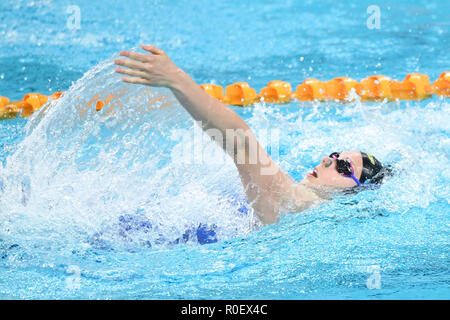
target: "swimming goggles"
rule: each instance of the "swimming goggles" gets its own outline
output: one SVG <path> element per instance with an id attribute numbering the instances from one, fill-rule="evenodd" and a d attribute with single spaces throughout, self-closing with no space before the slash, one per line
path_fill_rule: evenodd
<path id="1" fill-rule="evenodd" d="M 336 170 L 342 175 L 346 177 L 352 178 L 357 184 L 359 186 L 363 184 L 354 176 L 354 169 L 352 163 L 346 160 L 338 159 L 340 155 L 340 153 L 336 152 L 334 152 L 328 156 L 336 161 Z"/>

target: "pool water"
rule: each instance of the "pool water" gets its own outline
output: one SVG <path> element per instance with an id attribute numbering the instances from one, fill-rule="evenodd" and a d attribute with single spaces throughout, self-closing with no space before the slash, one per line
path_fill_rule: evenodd
<path id="1" fill-rule="evenodd" d="M 234 164 L 206 137 L 198 134 L 198 128 L 165 88 L 150 89 L 121 83 L 112 62 L 118 51 L 150 42 L 162 48 L 198 82 L 225 85 L 244 80 L 258 91 L 271 80 L 281 79 L 295 86 L 309 76 L 324 80 L 343 75 L 359 79 L 379 73 L 402 80 L 407 73 L 422 72 L 433 80 L 448 69 L 450 3 L 442 1 L 378 1 L 381 14 L 380 29 L 367 28 L 369 0 L 349 4 L 332 1 L 241 2 L 175 1 L 111 1 L 106 3 L 87 1 L 1 1 L 0 5 L 0 95 L 20 100 L 25 93 L 69 90 L 62 98 L 46 105 L 31 118 L 0 121 L 0 298 L 65 299 L 446 299 L 450 298 L 449 253 L 450 105 L 448 99 L 434 97 L 424 101 L 336 103 L 294 102 L 285 105 L 257 104 L 252 108 L 233 107 L 249 124 L 283 169 L 299 180 L 328 153 L 345 149 L 363 150 L 392 165 L 395 174 L 379 188 L 349 195 L 339 195 L 324 205 L 295 214 L 283 215 L 278 223 L 262 227 L 247 204 Z M 188 231 L 200 225 L 214 226 L 216 241 L 202 244 L 195 235 L 179 242 Z M 117 94 L 116 104 L 99 112 L 87 107 L 94 95 Z M 80 29 L 73 29 L 71 5 L 80 8 Z M 194 150 L 194 159 L 185 159 L 185 149 Z"/>

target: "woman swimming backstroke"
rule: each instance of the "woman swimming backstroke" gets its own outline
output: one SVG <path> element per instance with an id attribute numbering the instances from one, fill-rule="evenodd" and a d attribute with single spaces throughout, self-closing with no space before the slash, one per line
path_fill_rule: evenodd
<path id="1" fill-rule="evenodd" d="M 326 194 L 332 191 L 356 187 L 368 182 L 379 183 L 383 176 L 383 165 L 375 158 L 369 154 L 358 151 L 350 151 L 334 152 L 324 158 L 301 182 L 296 182 L 275 163 L 257 140 L 253 132 L 242 118 L 230 108 L 208 94 L 187 74 L 183 70 L 176 66 L 163 50 L 151 45 L 142 45 L 142 49 L 150 54 L 126 51 L 121 51 L 120 55 L 130 59 L 116 59 L 114 63 L 126 68 L 117 68 L 116 72 L 127 75 L 121 79 L 128 83 L 159 87 L 166 87 L 170 89 L 180 103 L 208 134 L 212 129 L 220 131 L 225 139 L 219 144 L 233 159 L 238 170 L 240 178 L 248 200 L 263 224 L 268 224 L 278 221 L 281 213 L 298 212 L 321 203 L 327 198 Z M 236 134 L 230 135 L 230 129 Z"/>

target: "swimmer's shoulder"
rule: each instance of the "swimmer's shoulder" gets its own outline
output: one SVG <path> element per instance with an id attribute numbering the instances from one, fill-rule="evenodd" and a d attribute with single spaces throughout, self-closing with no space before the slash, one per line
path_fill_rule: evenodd
<path id="1" fill-rule="evenodd" d="M 284 200 L 283 212 L 299 212 L 307 209 L 321 204 L 329 200 L 327 198 L 324 194 L 322 194 L 317 190 L 300 183 L 294 183 L 291 187 L 289 199 Z"/>

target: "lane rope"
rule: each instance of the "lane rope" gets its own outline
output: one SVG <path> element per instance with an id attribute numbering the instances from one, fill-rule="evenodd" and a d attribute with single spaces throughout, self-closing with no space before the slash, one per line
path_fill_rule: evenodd
<path id="1" fill-rule="evenodd" d="M 200 84 L 201 88 L 213 97 L 226 104 L 238 106 L 250 106 L 257 102 L 262 101 L 269 103 L 282 104 L 294 101 L 327 101 L 352 102 L 358 95 L 362 101 L 403 100 L 421 100 L 429 98 L 433 95 L 450 97 L 450 70 L 442 73 L 438 79 L 431 84 L 428 76 L 420 73 L 412 73 L 407 75 L 403 81 L 395 80 L 383 75 L 376 75 L 365 78 L 359 82 L 349 77 L 340 77 L 327 81 L 322 81 L 312 78 L 306 79 L 292 91 L 291 83 L 279 80 L 270 81 L 266 87 L 262 88 L 259 94 L 245 82 L 239 82 L 226 86 L 225 93 L 222 86 L 214 84 Z M 64 92 L 56 92 L 49 96 L 38 93 L 27 93 L 22 100 L 12 102 L 6 97 L 0 96 L 0 119 L 6 119 L 18 117 L 28 117 L 47 103 L 49 99 L 54 100 L 59 99 Z M 90 103 L 95 102 L 96 111 L 102 110 L 104 106 L 110 103 L 114 96 L 109 95 L 104 99 L 94 97 Z"/>

